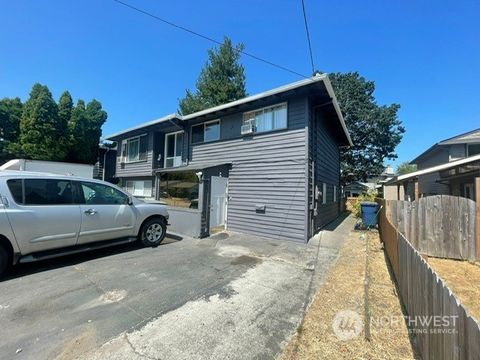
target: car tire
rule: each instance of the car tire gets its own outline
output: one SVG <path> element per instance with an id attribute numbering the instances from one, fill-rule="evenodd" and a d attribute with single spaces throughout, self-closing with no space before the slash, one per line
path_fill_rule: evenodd
<path id="1" fill-rule="evenodd" d="M 8 267 L 9 263 L 9 254 L 7 250 L 4 246 L 0 245 L 0 277 L 5 273 Z"/>
<path id="2" fill-rule="evenodd" d="M 151 247 L 155 247 L 161 244 L 165 237 L 166 233 L 166 225 L 165 220 L 159 217 L 151 219 L 144 223 L 139 234 L 139 238 L 143 245 Z"/>

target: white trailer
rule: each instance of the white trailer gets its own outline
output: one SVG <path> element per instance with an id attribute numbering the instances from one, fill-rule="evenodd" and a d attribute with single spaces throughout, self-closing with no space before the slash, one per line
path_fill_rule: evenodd
<path id="1" fill-rule="evenodd" d="M 23 159 L 13 159 L 0 166 L 0 170 L 11 170 L 35 172 L 49 173 L 61 175 L 69 175 L 89 178 L 93 178 L 93 165 L 82 164 L 61 162 Z"/>

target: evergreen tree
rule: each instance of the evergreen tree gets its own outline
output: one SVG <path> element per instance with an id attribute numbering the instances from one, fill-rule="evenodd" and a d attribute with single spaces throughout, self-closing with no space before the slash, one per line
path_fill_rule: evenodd
<path id="1" fill-rule="evenodd" d="M 59 100 L 58 109 L 58 115 L 60 119 L 64 124 L 68 124 L 70 120 L 73 108 L 73 101 L 69 91 L 64 91 Z"/>
<path id="2" fill-rule="evenodd" d="M 26 157 L 33 159 L 50 160 L 64 160 L 67 150 L 63 140 L 67 134 L 67 125 L 58 117 L 58 106 L 47 86 L 36 83 L 32 88 L 29 98 L 25 104 L 20 122 L 20 144 Z"/>
<path id="3" fill-rule="evenodd" d="M 208 49 L 208 60 L 201 72 L 196 84 L 196 91 L 194 92 L 187 90 L 184 98 L 180 100 L 179 107 L 179 112 L 184 115 L 222 104 L 242 98 L 246 96 L 246 90 L 245 71 L 243 66 L 239 63 L 241 52 L 244 48 L 244 45 L 240 43 L 234 47 L 231 40 L 225 37 L 222 45 L 218 48 Z"/>
<path id="4" fill-rule="evenodd" d="M 19 97 L 12 99 L 5 98 L 0 101 L 0 163 L 2 163 L 17 156 L 18 148 L 18 143 L 20 131 L 20 121 L 23 105 Z"/>
<path id="5" fill-rule="evenodd" d="M 385 159 L 396 159 L 395 147 L 400 143 L 405 130 L 397 115 L 400 105 L 396 104 L 387 105 L 377 105 L 374 95 L 375 83 L 360 76 L 356 71 L 352 73 L 334 73 L 329 76 L 353 142 L 353 146 L 341 152 L 342 176 L 343 182 L 359 180 L 364 181 L 370 176 L 378 175 L 383 171 Z"/>
<path id="6" fill-rule="evenodd" d="M 69 129 L 71 146 L 68 157 L 69 161 L 93 164 L 97 161 L 98 151 L 98 146 L 102 133 L 101 128 L 107 118 L 107 114 L 102 108 L 101 103 L 94 99 L 85 106 L 84 100 L 79 100 L 72 112 L 71 119 L 69 123 Z"/>

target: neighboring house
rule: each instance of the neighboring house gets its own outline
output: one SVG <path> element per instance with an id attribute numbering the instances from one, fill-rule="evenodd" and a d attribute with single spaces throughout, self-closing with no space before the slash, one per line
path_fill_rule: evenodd
<path id="1" fill-rule="evenodd" d="M 366 182 L 355 181 L 355 182 L 349 184 L 344 187 L 344 193 L 345 197 L 357 197 L 368 192 L 368 190 L 376 191 L 380 197 L 383 193 L 383 185 L 390 180 L 395 176 L 393 169 L 389 164 L 380 175 L 369 177 Z"/>
<path id="2" fill-rule="evenodd" d="M 480 128 L 472 131 L 438 142 L 410 162 L 417 165 L 417 170 L 422 170 L 443 164 L 480 154 Z M 451 193 L 460 196 L 464 196 L 468 191 L 469 187 L 473 187 L 473 183 L 460 181 L 449 183 L 448 184 L 440 180 L 440 175 L 437 171 L 420 177 L 418 183 L 420 194 L 424 196 L 440 194 L 447 194 Z"/>
<path id="3" fill-rule="evenodd" d="M 389 199 L 412 200 L 423 196 L 447 194 L 475 199 L 476 194 L 475 185 L 476 178 L 480 177 L 480 128 L 442 141 L 431 147 L 412 161 L 411 164 L 417 164 L 417 171 L 396 177 L 387 183 L 390 190 L 397 189 L 389 192 L 394 195 Z"/>
<path id="4" fill-rule="evenodd" d="M 340 210 L 340 174 L 339 147 L 352 144 L 329 80 L 325 74 L 314 77 L 185 116 L 174 114 L 110 135 L 107 139 L 117 142 L 116 175 L 120 180 L 120 185 L 136 196 L 164 201 L 169 205 L 171 231 L 198 237 L 208 236 L 210 232 L 220 228 L 267 237 L 305 242 L 320 228 L 337 217 Z"/>
<path id="5" fill-rule="evenodd" d="M 358 197 L 363 194 L 367 193 L 370 190 L 374 191 L 375 189 L 376 191 L 376 184 L 371 182 L 364 182 L 356 181 L 349 184 L 344 187 L 344 191 L 345 197 Z"/>

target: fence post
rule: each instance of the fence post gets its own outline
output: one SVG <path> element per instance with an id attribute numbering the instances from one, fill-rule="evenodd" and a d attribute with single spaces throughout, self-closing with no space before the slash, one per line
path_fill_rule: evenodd
<path id="1" fill-rule="evenodd" d="M 476 250 L 476 256 L 477 260 L 480 260 L 480 177 L 476 177 L 475 180 L 475 191 L 476 211 L 475 232 L 476 240 L 475 244 Z"/>

